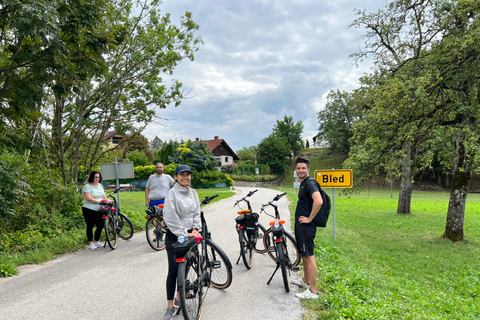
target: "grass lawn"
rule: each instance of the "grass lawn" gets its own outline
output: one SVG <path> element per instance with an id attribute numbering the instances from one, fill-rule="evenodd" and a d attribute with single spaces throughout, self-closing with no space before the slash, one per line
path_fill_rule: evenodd
<path id="1" fill-rule="evenodd" d="M 449 197 L 448 193 L 414 191 L 412 198 L 412 215 L 397 215 L 398 191 L 391 194 L 390 190 L 371 190 L 345 197 L 337 188 L 335 199 L 337 240 L 333 240 L 333 211 L 326 229 L 317 229 L 315 254 L 319 271 L 318 275 L 320 294 L 320 300 L 303 302 L 309 314 L 304 319 L 480 319 L 480 269 L 476 263 L 480 255 L 480 194 L 468 194 L 464 227 L 466 241 L 455 243 L 440 238 L 444 230 Z M 283 188 L 290 193 L 289 198 L 292 203 L 291 213 L 295 210 L 296 198 L 294 188 Z M 331 190 L 326 189 L 327 193 L 332 194 Z"/>

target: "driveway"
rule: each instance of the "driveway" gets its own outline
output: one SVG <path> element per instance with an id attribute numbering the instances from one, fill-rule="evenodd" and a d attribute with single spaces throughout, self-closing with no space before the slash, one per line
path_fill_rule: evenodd
<path id="1" fill-rule="evenodd" d="M 128 319 L 157 320 L 162 318 L 166 308 L 165 284 L 167 269 L 166 251 L 153 251 L 146 241 L 144 232 L 138 232 L 129 241 L 120 241 L 116 250 L 111 251 L 108 247 L 92 251 L 87 249 L 64 255 L 41 265 L 21 266 L 19 275 L 0 279 L 0 318 L 9 320 L 28 319 Z M 233 266 L 233 284 L 223 291 L 211 287 L 205 299 L 204 319 L 210 320 L 239 319 L 302 319 L 302 311 L 300 301 L 295 296 L 298 287 L 293 286 L 289 294 L 284 289 L 280 269 L 275 275 L 271 283 L 267 285 L 268 280 L 275 268 L 273 261 L 265 254 L 255 254 L 252 270 L 247 270 L 241 261 L 236 264 L 239 254 L 238 238 L 234 227 L 237 208 L 232 207 L 236 200 L 242 197 L 255 188 L 237 187 L 237 196 L 219 201 L 204 208 L 205 216 L 214 241 L 218 243 L 227 254 Z M 259 212 L 261 204 L 270 201 L 279 191 L 261 188 L 250 199 L 254 211 Z M 278 202 L 281 217 L 286 219 L 290 229 L 288 203 L 285 197 Z M 266 227 L 271 219 L 265 215 L 260 215 L 260 222 Z M 183 319 L 180 314 L 173 319 Z"/>

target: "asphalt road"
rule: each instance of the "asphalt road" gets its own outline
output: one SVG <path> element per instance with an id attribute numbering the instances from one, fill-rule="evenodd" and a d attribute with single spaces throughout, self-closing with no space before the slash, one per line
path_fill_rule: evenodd
<path id="1" fill-rule="evenodd" d="M 70 254 L 66 254 L 41 265 L 22 266 L 18 275 L 7 278 L 0 278 L 0 319 L 8 320 L 31 319 L 128 319 L 157 320 L 162 318 L 166 308 L 165 284 L 167 269 L 166 251 L 155 252 L 147 243 L 144 232 L 138 232 L 129 241 L 120 241 L 116 250 L 110 250 L 109 246 L 92 251 L 87 248 Z M 211 320 L 222 319 L 237 319 L 241 320 L 260 319 L 302 319 L 302 310 L 300 302 L 295 296 L 298 287 L 293 286 L 289 294 L 285 292 L 280 269 L 275 275 L 269 286 L 267 282 L 275 268 L 273 261 L 265 254 L 255 254 L 252 270 L 247 270 L 241 261 L 236 264 L 239 254 L 238 238 L 234 227 L 237 208 L 233 207 L 234 202 L 255 188 L 236 187 L 238 193 L 235 197 L 219 201 L 204 208 L 205 216 L 214 241 L 224 249 L 233 265 L 233 284 L 223 291 L 211 287 L 205 299 L 205 309 L 203 319 Z M 269 202 L 279 191 L 260 188 L 258 192 L 250 198 L 253 209 L 258 212 L 262 203 Z M 285 197 L 278 202 L 281 217 L 286 218 L 290 230 L 290 221 L 287 201 Z M 266 227 L 271 219 L 265 215 L 260 215 L 260 222 Z M 180 313 L 173 319 L 183 319 Z"/>

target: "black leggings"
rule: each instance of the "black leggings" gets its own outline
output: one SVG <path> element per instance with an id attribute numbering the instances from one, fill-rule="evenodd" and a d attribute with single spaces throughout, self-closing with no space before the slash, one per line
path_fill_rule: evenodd
<path id="1" fill-rule="evenodd" d="M 175 253 L 173 245 L 177 242 L 178 238 L 172 232 L 168 231 L 166 237 L 166 246 L 168 262 L 168 271 L 166 283 L 167 300 L 173 300 L 175 295 L 177 278 L 178 272 L 178 266 L 175 260 Z"/>
<path id="2" fill-rule="evenodd" d="M 103 215 L 98 211 L 93 210 L 83 207 L 82 208 L 83 215 L 86 223 L 86 232 L 87 238 L 89 242 L 93 241 L 93 230 L 94 226 L 96 226 L 95 235 L 95 241 L 99 241 L 102 232 L 104 227 L 104 222 L 102 217 Z"/>

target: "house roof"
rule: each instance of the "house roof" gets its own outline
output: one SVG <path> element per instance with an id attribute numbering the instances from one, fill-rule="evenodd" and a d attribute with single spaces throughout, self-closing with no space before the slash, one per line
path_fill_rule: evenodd
<path id="1" fill-rule="evenodd" d="M 239 160 L 239 158 L 236 154 L 229 146 L 224 139 L 219 139 L 218 136 L 215 136 L 213 140 L 203 140 L 204 143 L 207 143 L 207 145 L 209 149 L 213 154 L 215 150 L 216 149 L 222 145 L 233 155 L 234 160 Z M 198 142 L 200 141 L 199 138 L 196 138 L 195 141 Z"/>
<path id="2" fill-rule="evenodd" d="M 111 131 L 107 132 L 104 136 L 104 139 L 107 140 L 118 134 L 116 131 Z"/>

